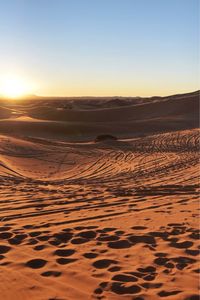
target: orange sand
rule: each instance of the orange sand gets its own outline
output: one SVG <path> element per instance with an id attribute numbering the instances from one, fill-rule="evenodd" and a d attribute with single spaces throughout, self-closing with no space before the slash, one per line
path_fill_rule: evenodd
<path id="1" fill-rule="evenodd" d="M 131 124 L 127 124 L 129 139 L 122 138 L 117 141 L 107 141 L 96 143 L 89 138 L 81 142 L 73 142 L 68 140 L 45 137 L 45 132 L 35 132 L 35 136 L 25 133 L 25 127 L 18 129 L 18 134 L 1 132 L 0 143 L 0 300 L 70 300 L 101 299 L 116 300 L 120 299 L 151 300 L 161 299 L 178 300 L 198 300 L 198 256 L 199 252 L 198 235 L 198 174 L 199 129 L 187 128 L 188 120 L 192 118 L 192 109 L 189 117 L 184 119 L 186 128 L 163 132 L 150 133 L 140 137 L 135 135 L 131 136 Z M 31 121 L 26 118 L 15 122 L 24 123 Z"/>

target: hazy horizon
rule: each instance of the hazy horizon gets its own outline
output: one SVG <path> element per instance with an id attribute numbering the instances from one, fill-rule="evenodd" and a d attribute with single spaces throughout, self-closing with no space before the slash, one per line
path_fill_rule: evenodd
<path id="1" fill-rule="evenodd" d="M 19 97 L 17 98 L 19 99 L 11 98 L 10 96 L 10 98 L 0 94 L 0 99 L 3 100 L 13 100 L 13 101 L 26 99 L 28 98 L 32 99 L 33 98 L 39 99 L 44 98 L 54 99 L 55 98 L 65 98 L 63 99 L 72 98 L 113 98 L 144 98 L 159 97 L 163 97 L 163 98 L 172 96 L 177 95 L 182 95 L 195 93 L 200 91 L 198 90 L 194 90 L 196 91 L 190 91 L 182 93 L 177 92 L 177 93 L 161 95 L 158 94 L 152 95 L 143 96 L 139 95 L 134 95 L 136 96 L 130 95 L 125 96 L 119 95 L 109 95 L 111 96 L 105 95 L 100 95 L 102 96 L 94 95 L 83 95 L 85 96 L 80 95 L 76 96 L 64 95 L 59 96 L 55 95 L 43 95 L 33 94 L 29 94 Z"/>

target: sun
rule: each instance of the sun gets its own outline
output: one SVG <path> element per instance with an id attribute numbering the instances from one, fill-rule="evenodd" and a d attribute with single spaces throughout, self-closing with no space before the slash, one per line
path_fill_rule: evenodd
<path id="1" fill-rule="evenodd" d="M 16 99 L 27 95 L 31 93 L 31 86 L 29 82 L 23 78 L 16 76 L 7 76 L 3 78 L 2 79 L 0 83 L 0 94 L 7 98 L 12 98 Z"/>

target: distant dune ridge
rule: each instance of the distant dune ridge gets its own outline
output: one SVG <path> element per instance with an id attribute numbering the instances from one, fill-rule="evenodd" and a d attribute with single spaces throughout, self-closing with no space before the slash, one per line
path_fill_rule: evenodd
<path id="1" fill-rule="evenodd" d="M 0 292 L 0 300 L 88 300 L 92 299 L 97 300 L 198 300 L 199 270 L 199 143 L 200 139 L 199 120 L 199 92 L 163 97 L 141 98 L 124 98 L 38 99 L 30 99 L 18 101 L 0 101 Z"/>
<path id="2" fill-rule="evenodd" d="M 114 100 L 102 99 L 81 99 L 70 100 L 70 108 L 65 108 L 68 104 L 68 100 L 59 99 L 55 100 L 51 99 L 21 101 L 19 106 L 6 103 L 0 110 L 1 125 L 0 130 L 3 133 L 7 133 L 20 134 L 24 131 L 26 135 L 45 137 L 47 134 L 52 137 L 83 139 L 94 138 L 99 134 L 110 134 L 117 135 L 121 137 L 134 136 L 145 134 L 164 132 L 171 130 L 175 130 L 198 127 L 199 91 L 191 93 L 165 97 L 139 98 L 129 99 L 127 104 L 127 99 L 119 98 L 115 107 L 110 107 L 110 102 L 114 103 Z M 30 117 L 34 120 L 28 119 L 25 122 L 21 122 L 21 118 L 9 118 L 10 110 L 16 109 L 18 117 L 21 115 Z M 125 101 L 126 105 L 119 105 Z M 44 122 L 44 120 L 53 122 Z M 109 107 L 105 107 L 107 103 Z"/>
<path id="3" fill-rule="evenodd" d="M 0 105 L 0 119 L 5 119 L 10 117 L 12 112 L 9 108 L 1 107 Z"/>

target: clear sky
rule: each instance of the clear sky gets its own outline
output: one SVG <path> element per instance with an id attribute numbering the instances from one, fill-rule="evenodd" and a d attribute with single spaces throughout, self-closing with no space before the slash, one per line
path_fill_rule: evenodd
<path id="1" fill-rule="evenodd" d="M 0 79 L 7 74 L 13 74 L 24 78 L 34 84 L 34 93 L 41 95 L 62 95 L 66 96 L 103 95 L 141 96 L 164 95 L 182 92 L 187 92 L 199 89 L 198 76 L 198 46 L 199 13 L 198 0 L 0 0 Z"/>

